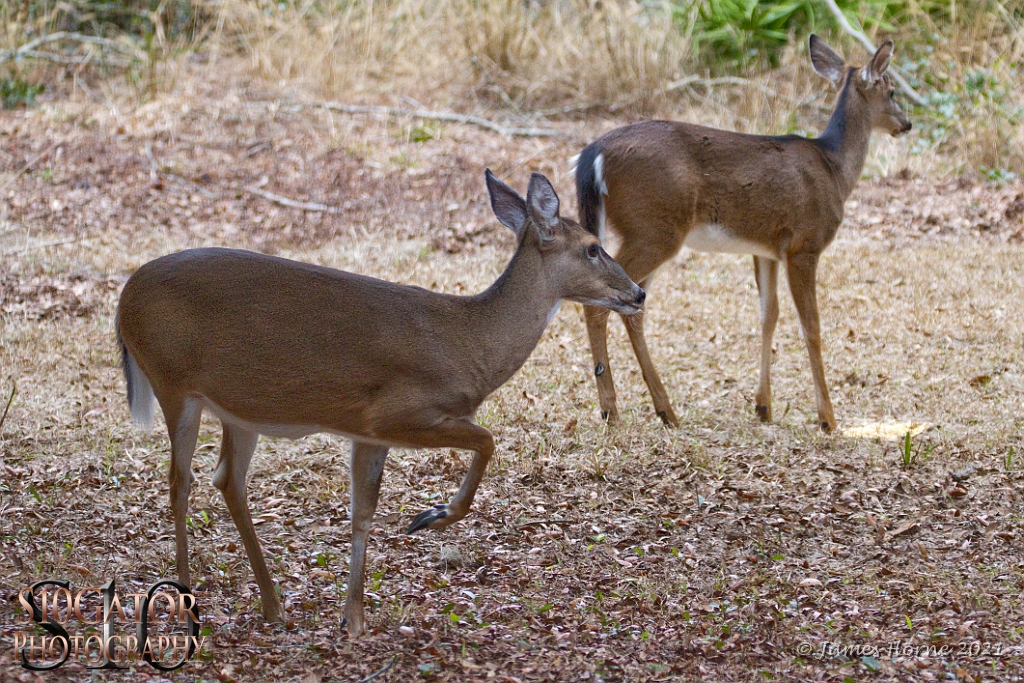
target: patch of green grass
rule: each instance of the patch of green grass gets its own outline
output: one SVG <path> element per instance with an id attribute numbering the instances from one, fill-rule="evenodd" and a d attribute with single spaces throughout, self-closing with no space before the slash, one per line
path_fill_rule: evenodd
<path id="1" fill-rule="evenodd" d="M 901 464 L 904 470 L 927 461 L 937 446 L 933 444 L 925 446 L 924 445 L 913 448 L 911 432 L 906 432 L 900 451 Z"/>
<path id="2" fill-rule="evenodd" d="M 45 91 L 45 85 L 31 83 L 16 75 L 13 75 L 0 79 L 0 96 L 4 110 L 10 110 L 22 107 L 29 108 L 35 105 L 37 96 Z"/>

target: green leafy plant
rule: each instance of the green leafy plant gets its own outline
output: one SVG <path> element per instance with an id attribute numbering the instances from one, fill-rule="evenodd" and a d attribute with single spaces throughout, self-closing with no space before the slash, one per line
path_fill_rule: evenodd
<path id="1" fill-rule="evenodd" d="M 45 86 L 41 84 L 33 84 L 14 74 L 0 80 L 0 97 L 2 101 L 3 109 L 15 109 L 19 107 L 29 108 L 35 105 L 36 97 L 45 90 Z"/>
<path id="2" fill-rule="evenodd" d="M 778 2 L 759 2 L 755 0 L 711 0 L 699 3 L 693 35 L 698 52 L 703 49 L 741 64 L 754 57 L 764 54 L 773 65 L 776 61 L 780 48 L 786 44 L 790 34 L 797 26 L 814 25 L 815 14 L 811 3 L 797 0 Z"/>

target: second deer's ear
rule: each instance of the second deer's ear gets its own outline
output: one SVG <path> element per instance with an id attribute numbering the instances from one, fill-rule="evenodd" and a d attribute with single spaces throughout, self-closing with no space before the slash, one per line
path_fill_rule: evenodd
<path id="1" fill-rule="evenodd" d="M 839 84 L 843 77 L 846 68 L 844 59 L 816 35 L 812 34 L 809 39 L 809 50 L 811 62 L 815 72 L 829 80 L 835 85 Z"/>
<path id="2" fill-rule="evenodd" d="M 887 40 L 883 45 L 878 48 L 871 61 L 868 66 L 864 68 L 864 76 L 865 80 L 872 82 L 878 81 L 882 76 L 889 66 L 894 49 L 894 44 L 892 40 Z"/>
<path id="3" fill-rule="evenodd" d="M 559 224 L 559 210 L 560 202 L 551 184 L 546 177 L 538 173 L 533 173 L 530 180 L 526 201 L 531 217 L 538 228 L 542 239 L 551 239 L 551 230 Z"/>
<path id="4" fill-rule="evenodd" d="M 495 177 L 488 168 L 485 172 L 486 183 L 490 197 L 492 209 L 500 222 L 514 232 L 517 238 L 521 236 L 527 222 L 527 209 L 526 202 L 510 187 Z"/>

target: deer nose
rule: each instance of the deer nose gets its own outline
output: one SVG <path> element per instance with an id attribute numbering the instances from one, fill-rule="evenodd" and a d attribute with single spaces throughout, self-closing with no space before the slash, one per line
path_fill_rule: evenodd
<path id="1" fill-rule="evenodd" d="M 636 298 L 636 305 L 642 307 L 644 303 L 646 298 L 646 294 L 644 290 L 640 287 L 639 292 Z"/>

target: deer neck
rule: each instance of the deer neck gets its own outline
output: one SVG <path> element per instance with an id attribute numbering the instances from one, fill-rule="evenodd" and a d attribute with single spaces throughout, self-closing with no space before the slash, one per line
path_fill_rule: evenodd
<path id="1" fill-rule="evenodd" d="M 852 81 L 859 76 L 859 70 L 850 68 L 829 122 L 818 141 L 834 166 L 834 170 L 846 198 L 851 193 L 862 172 L 868 149 L 871 131 L 871 123 L 867 100 Z"/>
<path id="2" fill-rule="evenodd" d="M 533 237 L 527 235 L 504 272 L 494 284 L 484 292 L 470 299 L 470 338 L 473 345 L 473 376 L 478 389 L 486 396 L 503 384 L 523 365 L 538 343 L 562 297 L 544 273 L 543 256 L 531 241 Z"/>

